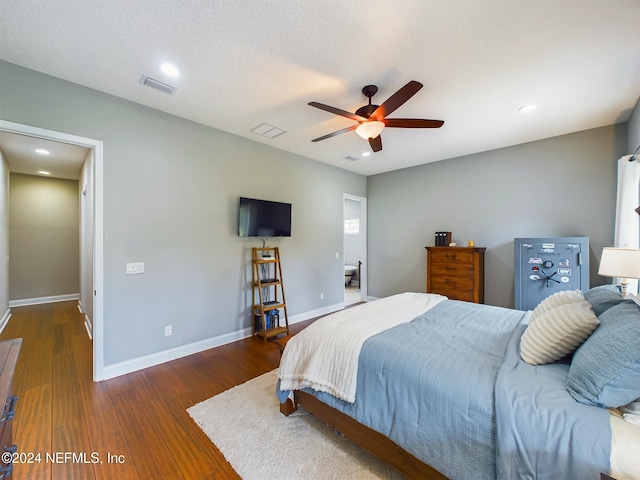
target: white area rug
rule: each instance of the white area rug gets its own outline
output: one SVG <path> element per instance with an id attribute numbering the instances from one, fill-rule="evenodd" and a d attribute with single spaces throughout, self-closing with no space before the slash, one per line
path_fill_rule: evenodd
<path id="1" fill-rule="evenodd" d="M 279 403 L 275 395 L 277 374 L 274 370 L 189 408 L 187 411 L 244 480 L 297 479 L 403 479 L 402 475 L 301 409 L 286 418 L 279 411 Z"/>

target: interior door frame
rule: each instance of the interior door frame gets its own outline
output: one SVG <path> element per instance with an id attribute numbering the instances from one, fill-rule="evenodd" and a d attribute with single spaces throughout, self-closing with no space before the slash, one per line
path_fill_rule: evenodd
<path id="1" fill-rule="evenodd" d="M 344 227 L 345 205 L 345 200 L 351 200 L 359 202 L 360 206 L 360 235 L 359 233 L 361 258 L 362 264 L 360 270 L 360 278 L 358 278 L 361 295 L 361 301 L 366 302 L 368 299 L 368 288 L 367 284 L 368 272 L 367 249 L 367 198 L 355 195 L 345 193 L 343 196 L 343 212 L 342 216 L 343 242 L 342 254 L 344 260 L 344 252 L 345 248 L 344 241 Z M 344 289 L 344 271 L 341 271 L 341 283 Z"/>
<path id="2" fill-rule="evenodd" d="M 99 140 L 88 138 L 7 121 L 0 119 L 0 130 L 7 132 L 86 147 L 92 149 L 94 153 L 93 189 L 94 195 L 93 201 L 94 207 L 93 238 L 93 326 L 92 330 L 93 350 L 93 380 L 97 382 L 104 379 L 103 369 L 104 365 L 103 322 L 103 208 L 103 142 Z"/>

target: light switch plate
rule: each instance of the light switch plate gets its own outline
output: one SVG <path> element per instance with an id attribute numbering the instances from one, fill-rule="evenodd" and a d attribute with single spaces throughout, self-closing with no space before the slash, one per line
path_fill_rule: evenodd
<path id="1" fill-rule="evenodd" d="M 127 275 L 136 274 L 140 274 L 144 273 L 144 262 L 137 262 L 135 263 L 127 263 L 126 266 L 126 273 Z"/>

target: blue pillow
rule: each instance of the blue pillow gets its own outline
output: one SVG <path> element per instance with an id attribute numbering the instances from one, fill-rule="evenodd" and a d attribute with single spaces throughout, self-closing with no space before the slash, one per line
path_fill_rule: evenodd
<path id="1" fill-rule="evenodd" d="M 568 373 L 567 388 L 571 395 L 579 402 L 603 407 L 617 407 L 625 405 L 640 397 L 640 307 L 630 299 L 608 309 L 599 317 L 600 325 L 575 353 Z"/>
<path id="2" fill-rule="evenodd" d="M 611 285 L 602 285 L 591 289 L 584 293 L 584 298 L 590 303 L 595 314 L 599 316 L 608 309 L 616 305 L 625 301 L 617 286 Z"/>

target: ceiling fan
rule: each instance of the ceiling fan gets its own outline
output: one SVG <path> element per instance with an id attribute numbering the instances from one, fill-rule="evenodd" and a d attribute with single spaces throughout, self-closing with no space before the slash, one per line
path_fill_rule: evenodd
<path id="1" fill-rule="evenodd" d="M 374 85 L 367 85 L 361 91 L 369 100 L 368 105 L 362 106 L 354 113 L 316 102 L 309 102 L 309 105 L 331 113 L 349 118 L 358 122 L 357 124 L 314 139 L 311 142 L 321 141 L 347 132 L 355 130 L 357 134 L 368 141 L 373 151 L 377 152 L 382 150 L 382 142 L 380 134 L 385 127 L 398 128 L 440 128 L 445 122 L 441 120 L 417 119 L 409 119 L 399 118 L 389 119 L 385 117 L 400 107 L 424 86 L 418 81 L 410 81 L 391 96 L 380 106 L 372 104 L 371 99 L 379 89 Z"/>

